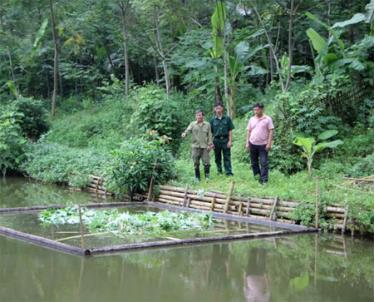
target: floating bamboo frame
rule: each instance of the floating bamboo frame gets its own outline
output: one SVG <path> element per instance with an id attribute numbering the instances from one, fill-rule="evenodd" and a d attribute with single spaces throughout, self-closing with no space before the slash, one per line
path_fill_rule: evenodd
<path id="1" fill-rule="evenodd" d="M 205 212 L 212 213 L 213 217 L 219 219 L 224 219 L 224 224 L 239 223 L 252 223 L 253 225 L 266 226 L 274 228 L 281 228 L 282 230 L 259 232 L 235 234 L 229 234 L 212 237 L 202 237 L 181 239 L 165 240 L 161 240 L 149 242 L 125 244 L 106 246 L 98 248 L 93 248 L 87 247 L 83 240 L 82 219 L 80 217 L 80 229 L 78 237 L 81 237 L 81 247 L 74 246 L 54 240 L 4 227 L 0 227 L 0 234 L 13 238 L 19 239 L 36 245 L 72 254 L 85 256 L 96 255 L 125 251 L 145 249 L 188 245 L 226 241 L 271 237 L 311 232 L 316 232 L 316 229 L 295 225 L 278 222 L 259 220 L 253 217 L 237 216 L 225 213 L 212 212 L 190 207 L 184 208 L 179 205 L 174 206 L 157 202 L 146 202 L 137 203 L 135 202 L 121 203 L 107 203 L 85 205 L 85 207 L 93 208 L 134 206 L 143 205 L 155 207 L 161 209 L 168 209 L 174 211 Z M 16 212 L 32 212 L 39 211 L 46 208 L 61 208 L 65 206 L 56 205 L 54 206 L 43 206 L 23 208 L 7 209 L 0 214 Z"/>

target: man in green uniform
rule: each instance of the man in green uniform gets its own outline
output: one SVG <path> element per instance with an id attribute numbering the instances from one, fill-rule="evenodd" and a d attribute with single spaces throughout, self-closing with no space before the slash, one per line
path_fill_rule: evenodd
<path id="1" fill-rule="evenodd" d="M 210 157 L 209 152 L 211 148 L 213 148 L 211 128 L 210 123 L 204 121 L 204 112 L 201 110 L 196 110 L 196 121 L 190 123 L 186 130 L 182 133 L 181 137 L 184 138 L 188 133 L 192 132 L 192 158 L 194 163 L 195 173 L 195 177 L 196 181 L 200 181 L 200 160 L 202 160 L 204 167 L 205 178 L 208 179 L 210 171 Z"/>
<path id="2" fill-rule="evenodd" d="M 212 118 L 210 122 L 213 136 L 214 150 L 215 156 L 215 160 L 217 167 L 218 173 L 221 174 L 222 172 L 222 157 L 223 159 L 225 172 L 227 176 L 233 176 L 231 162 L 232 133 L 234 126 L 230 117 L 225 115 L 224 114 L 224 106 L 220 103 L 215 104 L 215 117 Z"/>

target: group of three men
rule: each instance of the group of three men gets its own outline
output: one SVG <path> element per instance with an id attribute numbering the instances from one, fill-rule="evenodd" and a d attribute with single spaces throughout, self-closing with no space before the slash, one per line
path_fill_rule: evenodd
<path id="1" fill-rule="evenodd" d="M 205 178 L 208 179 L 210 172 L 210 149 L 214 150 L 216 166 L 219 174 L 223 174 L 222 161 L 224 164 L 224 169 L 227 176 L 233 176 L 231 162 L 232 132 L 234 126 L 230 117 L 224 114 L 224 108 L 221 103 L 217 103 L 214 108 L 215 112 L 215 116 L 208 123 L 204 119 L 204 113 L 201 109 L 196 111 L 196 120 L 190 123 L 186 130 L 181 134 L 184 139 L 188 133 L 192 133 L 192 158 L 194 163 L 195 175 L 195 180 L 200 181 L 200 160 L 203 162 Z M 258 103 L 253 107 L 254 115 L 248 122 L 245 146 L 250 153 L 253 173 L 255 177 L 259 177 L 260 184 L 265 184 L 268 180 L 268 152 L 272 146 L 273 131 L 274 127 L 271 118 L 263 113 L 264 106 Z"/>

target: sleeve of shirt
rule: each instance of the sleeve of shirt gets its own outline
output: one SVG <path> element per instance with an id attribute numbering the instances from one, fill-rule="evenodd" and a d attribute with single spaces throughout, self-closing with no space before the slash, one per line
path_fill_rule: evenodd
<path id="1" fill-rule="evenodd" d="M 192 131 L 192 128 L 193 122 L 191 122 L 185 131 L 185 133 L 188 133 Z"/>
<path id="2" fill-rule="evenodd" d="M 211 132 L 212 134 L 214 130 L 213 126 L 214 120 L 213 117 L 210 121 Z"/>
<path id="3" fill-rule="evenodd" d="M 274 127 L 273 123 L 272 118 L 269 118 L 268 126 L 268 130 L 270 130 L 274 129 Z"/>
<path id="4" fill-rule="evenodd" d="M 250 118 L 247 126 L 247 130 L 251 130 L 251 120 Z"/>
<path id="5" fill-rule="evenodd" d="M 229 130 L 233 130 L 235 128 L 231 118 L 227 118 L 229 119 Z"/>
<path id="6" fill-rule="evenodd" d="M 211 125 L 209 124 L 208 124 L 209 128 L 208 135 L 208 143 L 210 146 L 213 142 L 213 138 L 211 129 Z"/>

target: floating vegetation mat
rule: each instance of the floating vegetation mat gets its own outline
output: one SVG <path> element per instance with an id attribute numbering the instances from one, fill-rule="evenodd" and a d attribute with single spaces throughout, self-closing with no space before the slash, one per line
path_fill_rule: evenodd
<path id="1" fill-rule="evenodd" d="M 109 209 L 101 208 L 70 206 L 59 208 L 51 208 L 39 210 L 6 213 L 0 214 L 0 234 L 24 240 L 36 244 L 74 254 L 89 255 L 111 253 L 120 251 L 201 243 L 282 235 L 299 232 L 311 232 L 312 229 L 274 223 L 253 223 L 250 219 L 202 211 L 195 211 L 173 207 L 164 207 L 151 203 L 144 203 L 144 205 L 128 205 Z"/>

